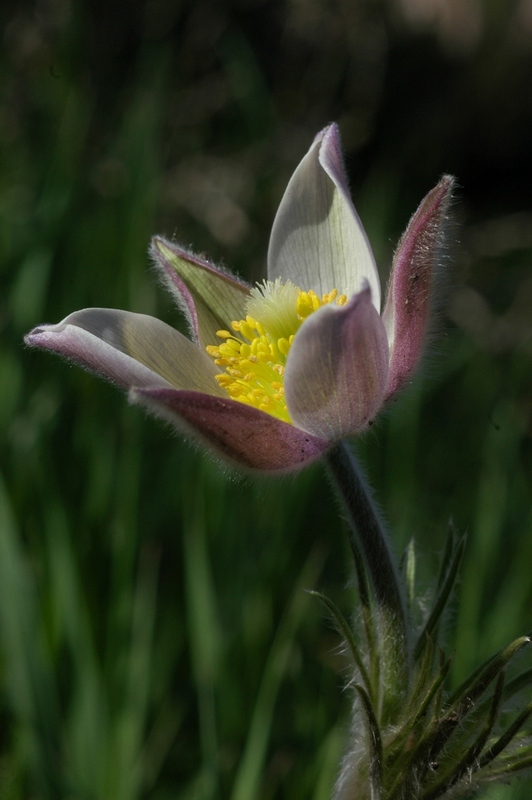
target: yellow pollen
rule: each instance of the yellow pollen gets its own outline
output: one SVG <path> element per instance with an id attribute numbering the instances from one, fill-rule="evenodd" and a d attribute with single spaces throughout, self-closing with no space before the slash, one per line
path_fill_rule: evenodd
<path id="1" fill-rule="evenodd" d="M 239 328 L 241 335 L 250 341 L 252 341 L 255 337 L 253 330 L 247 322 L 243 321 L 240 324 Z"/>
<path id="2" fill-rule="evenodd" d="M 283 337 L 278 340 L 277 345 L 278 349 L 282 354 L 286 356 L 288 353 L 290 348 L 290 344 L 289 340 L 284 337 Z"/>
<path id="3" fill-rule="evenodd" d="M 223 341 L 219 344 L 206 346 L 206 351 L 224 371 L 215 376 L 217 383 L 234 399 L 259 409 L 283 421 L 291 423 L 284 394 L 284 376 L 286 361 L 298 330 L 304 320 L 321 307 L 330 303 L 342 306 L 347 303 L 347 296 L 334 288 L 320 297 L 313 290 L 303 291 L 289 282 L 283 285 L 279 279 L 274 282 L 266 282 L 251 290 L 245 319 L 231 321 L 230 328 L 216 331 L 217 337 Z"/>

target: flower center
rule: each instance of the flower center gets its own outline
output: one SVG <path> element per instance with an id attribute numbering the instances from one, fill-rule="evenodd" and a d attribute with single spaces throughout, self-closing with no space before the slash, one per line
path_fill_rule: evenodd
<path id="1" fill-rule="evenodd" d="M 216 376 L 216 380 L 228 393 L 231 398 L 255 407 L 283 421 L 291 423 L 284 395 L 284 375 L 286 360 L 295 336 L 304 320 L 323 305 L 333 302 L 343 306 L 348 298 L 334 289 L 320 298 L 311 290 L 306 293 L 290 282 L 284 284 L 277 278 L 275 282 L 266 281 L 251 290 L 246 307 L 246 318 L 231 322 L 232 333 L 228 330 L 218 330 L 217 335 L 223 342 L 219 344 L 207 346 L 206 351 L 224 371 Z"/>

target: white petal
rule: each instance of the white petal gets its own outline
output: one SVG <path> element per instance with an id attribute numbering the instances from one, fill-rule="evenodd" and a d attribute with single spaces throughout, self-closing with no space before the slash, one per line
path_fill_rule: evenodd
<path id="1" fill-rule="evenodd" d="M 223 394 L 214 377 L 218 370 L 211 358 L 180 333 L 159 320 L 149 316 L 111 309 L 94 308 L 74 312 L 57 325 L 43 325 L 30 332 L 26 338 L 27 344 L 56 352 L 125 387 L 133 386 L 146 387 L 151 386 L 172 387 L 206 392 L 217 395 Z"/>
<path id="2" fill-rule="evenodd" d="M 364 230 L 351 200 L 344 168 L 337 125 L 331 125 L 319 134 L 292 176 L 280 205 L 273 225 L 268 254 L 268 276 L 271 281 L 276 278 L 289 279 L 303 290 L 313 289 L 320 295 L 335 288 L 349 296 L 361 291 L 366 283 L 370 287 L 373 304 L 380 311 L 380 282 L 373 254 Z"/>
<path id="3" fill-rule="evenodd" d="M 245 306 L 250 288 L 233 276 L 216 267 L 200 257 L 192 254 L 174 242 L 170 242 L 157 235 L 152 240 L 150 251 L 156 265 L 167 285 L 176 298 L 190 325 L 192 338 L 203 347 L 217 344 L 216 332 L 221 329 L 226 329 L 232 320 L 239 320 L 245 316 Z"/>
<path id="4" fill-rule="evenodd" d="M 287 360 L 285 375 L 285 393 L 287 405 L 293 423 L 317 437 L 333 441 L 355 433 L 365 427 L 373 418 L 382 404 L 388 373 L 388 343 L 383 323 L 371 301 L 370 292 L 367 288 L 353 297 L 344 307 L 325 305 L 306 320 L 296 335 Z"/>

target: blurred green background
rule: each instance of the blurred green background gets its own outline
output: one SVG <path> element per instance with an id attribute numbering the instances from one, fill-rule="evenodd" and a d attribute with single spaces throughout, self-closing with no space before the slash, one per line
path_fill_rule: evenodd
<path id="1" fill-rule="evenodd" d="M 316 132 L 333 119 L 341 128 L 354 199 L 386 279 L 395 243 L 419 201 L 445 171 L 458 175 L 457 228 L 447 265 L 447 310 L 421 376 L 358 444 L 400 552 L 414 535 L 421 557 L 419 588 L 428 595 L 450 520 L 470 537 L 447 647 L 456 650 L 453 683 L 497 648 L 532 628 L 532 146 L 532 3 L 528 0 L 133 0 L 2 0 L 0 57 L 0 449 L 0 796 L 1 800 L 284 799 L 328 800 L 347 730 L 349 697 L 341 691 L 345 672 L 336 637 L 319 606 L 302 588 L 320 588 L 348 612 L 353 603 L 344 533 L 321 466 L 282 480 L 243 478 L 229 472 L 131 407 L 118 391 L 54 357 L 23 349 L 25 331 L 87 306 L 111 306 L 153 314 L 180 326 L 179 314 L 156 284 L 145 253 L 152 233 L 171 235 L 253 280 L 263 277 L 269 230 L 285 185 Z M 509 800 L 530 797 L 531 782 L 490 789 L 482 798 Z"/>

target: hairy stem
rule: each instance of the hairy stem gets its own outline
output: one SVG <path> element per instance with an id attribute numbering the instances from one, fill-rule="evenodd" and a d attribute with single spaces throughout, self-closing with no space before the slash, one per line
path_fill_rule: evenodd
<path id="1" fill-rule="evenodd" d="M 371 582 L 377 619 L 378 639 L 375 645 L 378 649 L 377 655 L 381 663 L 383 721 L 391 721 L 400 710 L 401 700 L 409 682 L 409 660 L 406 611 L 401 583 L 383 524 L 357 462 L 346 443 L 342 442 L 333 448 L 327 456 L 330 473 L 335 487 L 345 507 L 351 536 L 355 538 L 355 546 L 360 553 Z"/>

